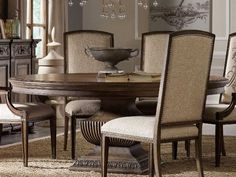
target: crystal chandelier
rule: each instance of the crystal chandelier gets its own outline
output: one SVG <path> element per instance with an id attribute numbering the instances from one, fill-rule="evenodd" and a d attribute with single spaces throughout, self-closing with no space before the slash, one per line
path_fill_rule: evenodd
<path id="1" fill-rule="evenodd" d="M 87 4 L 88 0 L 76 0 L 78 1 L 80 6 L 83 7 Z M 68 0 L 69 7 L 70 5 L 71 7 L 74 3 L 73 0 Z"/>
<path id="2" fill-rule="evenodd" d="M 100 16 L 103 18 L 108 19 L 118 19 L 123 20 L 127 17 L 126 8 L 126 7 L 123 2 L 125 0 L 102 0 L 102 8 Z M 149 7 L 149 1 L 152 1 L 150 0 L 137 0 L 137 5 L 141 8 L 145 9 L 146 11 Z M 78 1 L 81 7 L 84 7 L 88 2 L 88 0 L 76 0 L 77 1 Z M 153 0 L 153 1 L 154 2 L 150 3 L 153 7 L 157 7 L 158 5 L 158 4 L 157 0 Z M 73 5 L 75 0 L 70 0 L 68 0 L 69 7 Z"/>

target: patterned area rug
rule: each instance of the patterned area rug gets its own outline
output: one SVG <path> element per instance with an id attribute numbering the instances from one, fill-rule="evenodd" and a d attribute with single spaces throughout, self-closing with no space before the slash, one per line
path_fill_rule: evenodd
<path id="1" fill-rule="evenodd" d="M 50 139 L 48 138 L 29 143 L 29 167 L 27 168 L 23 167 L 21 156 L 21 145 L 16 145 L 5 148 L 0 148 L 0 177 L 29 177 L 27 176 L 42 177 L 46 176 L 55 177 L 100 177 L 100 173 L 92 172 L 74 172 L 67 169 L 74 163 L 70 158 L 70 151 L 63 151 L 63 136 L 59 136 L 57 140 L 58 144 L 57 151 L 58 157 L 55 161 L 50 159 Z M 205 176 L 210 177 L 236 177 L 236 137 L 226 137 L 225 140 L 226 144 L 227 156 L 222 158 L 221 168 L 214 168 L 214 137 L 208 136 L 203 138 L 203 163 Z M 162 147 L 162 160 L 165 162 L 162 166 L 164 177 L 172 177 L 176 176 L 181 177 L 198 176 L 194 158 L 194 143 L 192 143 L 191 151 L 191 159 L 186 158 L 183 143 L 179 144 L 178 160 L 175 161 L 171 160 L 171 144 L 164 144 Z M 77 152 L 81 155 L 86 154 L 93 146 L 89 144 L 81 137 L 80 133 L 78 133 L 78 141 L 79 143 Z M 131 175 L 109 174 L 110 177 L 147 177 L 140 175 Z"/>

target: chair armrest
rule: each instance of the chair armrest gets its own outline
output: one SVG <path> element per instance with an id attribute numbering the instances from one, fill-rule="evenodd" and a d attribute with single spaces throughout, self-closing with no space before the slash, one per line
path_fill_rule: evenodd
<path id="1" fill-rule="evenodd" d="M 4 104 L 7 104 L 8 107 L 11 112 L 16 115 L 26 119 L 27 112 L 24 110 L 20 110 L 14 107 L 9 98 L 9 93 L 10 89 L 8 88 L 6 88 L 0 87 L 0 93 L 1 99 Z"/>
<path id="2" fill-rule="evenodd" d="M 224 111 L 220 112 L 216 112 L 216 119 L 218 120 L 222 120 L 226 117 L 232 112 L 235 107 L 236 103 L 236 93 L 232 93 L 232 99 L 229 105 Z"/>
<path id="3" fill-rule="evenodd" d="M 0 90 L 0 94 L 1 96 L 9 94 L 8 93 L 8 91 L 4 90 Z"/>
<path id="4" fill-rule="evenodd" d="M 8 94 L 9 91 L 11 91 L 11 88 L 7 87 L 0 87 L 0 95 L 4 95 Z"/>

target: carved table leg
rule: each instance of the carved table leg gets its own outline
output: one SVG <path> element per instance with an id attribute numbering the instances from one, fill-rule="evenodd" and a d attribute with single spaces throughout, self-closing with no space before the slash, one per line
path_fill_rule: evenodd
<path id="1" fill-rule="evenodd" d="M 70 168 L 70 170 L 87 171 L 100 171 L 101 169 L 100 163 L 101 159 L 101 149 L 100 145 L 101 139 L 101 126 L 106 122 L 112 119 L 123 116 L 130 116 L 139 115 L 142 113 L 136 108 L 135 104 L 134 99 L 127 99 L 117 100 L 112 99 L 112 102 L 107 100 L 102 100 L 102 110 L 88 120 L 81 121 L 81 130 L 82 134 L 87 141 L 98 146 L 90 153 L 84 156 L 78 158 L 78 159 Z M 143 174 L 148 172 L 148 156 L 147 152 L 143 149 L 139 143 L 133 141 L 127 140 L 115 139 L 111 138 L 110 141 L 109 153 L 108 162 L 108 172 L 119 173 L 128 173 Z"/>
<path id="2" fill-rule="evenodd" d="M 130 147 L 109 147 L 108 169 L 108 172 L 113 173 L 123 173 L 142 174 L 146 174 L 148 171 L 148 155 L 146 151 L 142 149 L 141 144 L 137 144 Z M 101 170 L 101 147 L 97 145 L 93 152 L 90 153 L 85 156 L 81 156 L 70 168 L 70 170 L 79 171 L 95 171 L 100 172 Z"/>

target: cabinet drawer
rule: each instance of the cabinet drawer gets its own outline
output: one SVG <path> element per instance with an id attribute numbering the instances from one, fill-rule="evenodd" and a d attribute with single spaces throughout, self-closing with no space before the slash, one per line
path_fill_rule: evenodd
<path id="1" fill-rule="evenodd" d="M 13 58 L 23 58 L 21 57 L 27 58 L 31 58 L 31 51 L 32 53 L 31 49 L 31 45 L 29 44 L 13 44 L 12 47 L 12 53 L 11 53 Z"/>
<path id="2" fill-rule="evenodd" d="M 3 58 L 9 58 L 10 56 L 10 49 L 9 45 L 5 44 L 7 45 L 1 44 L 0 45 L 0 59 Z"/>

